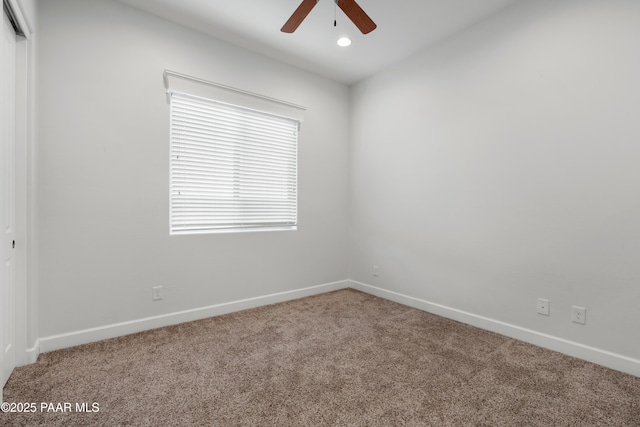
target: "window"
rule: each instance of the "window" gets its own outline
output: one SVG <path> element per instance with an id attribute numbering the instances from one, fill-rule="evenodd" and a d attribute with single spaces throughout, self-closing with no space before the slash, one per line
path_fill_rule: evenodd
<path id="1" fill-rule="evenodd" d="M 170 90 L 170 234 L 185 234 L 261 230 L 291 230 L 297 227 L 297 153 L 299 120 L 200 96 Z"/>

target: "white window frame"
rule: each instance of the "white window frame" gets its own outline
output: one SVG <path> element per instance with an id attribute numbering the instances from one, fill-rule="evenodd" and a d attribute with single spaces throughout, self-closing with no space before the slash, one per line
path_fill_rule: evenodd
<path id="1" fill-rule="evenodd" d="M 219 233 L 255 231 L 297 230 L 297 161 L 298 133 L 303 107 L 165 70 L 165 78 L 170 106 L 170 235 Z"/>

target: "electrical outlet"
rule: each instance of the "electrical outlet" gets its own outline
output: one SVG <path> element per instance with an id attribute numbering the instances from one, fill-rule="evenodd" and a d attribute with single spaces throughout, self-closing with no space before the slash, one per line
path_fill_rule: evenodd
<path id="1" fill-rule="evenodd" d="M 373 276 L 378 277 L 380 274 L 380 267 L 378 265 L 374 265 L 373 268 Z"/>
<path id="2" fill-rule="evenodd" d="M 161 286 L 156 286 L 152 288 L 152 299 L 153 301 L 162 300 L 163 298 L 163 291 L 162 293 L 163 287 Z"/>
<path id="3" fill-rule="evenodd" d="M 572 306 L 571 317 L 571 321 L 577 323 L 581 324 L 585 324 L 586 322 L 586 308 L 576 306 Z"/>
<path id="4" fill-rule="evenodd" d="M 547 315 L 547 317 L 550 313 L 550 304 L 549 300 L 540 298 L 538 298 L 537 301 L 537 313 L 543 315 Z"/>

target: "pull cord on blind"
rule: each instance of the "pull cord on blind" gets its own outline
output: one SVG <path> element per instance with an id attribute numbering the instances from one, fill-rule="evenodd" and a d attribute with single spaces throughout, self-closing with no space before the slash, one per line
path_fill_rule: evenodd
<path id="1" fill-rule="evenodd" d="M 171 141 L 170 198 L 171 234 L 185 234 L 230 231 L 295 229 L 297 222 L 297 147 L 299 122 L 297 120 L 189 94 L 171 91 Z"/>

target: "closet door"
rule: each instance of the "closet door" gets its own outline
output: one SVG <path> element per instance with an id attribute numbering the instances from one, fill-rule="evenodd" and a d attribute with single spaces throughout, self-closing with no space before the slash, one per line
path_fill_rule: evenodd
<path id="1" fill-rule="evenodd" d="M 16 60 L 16 34 L 5 12 L 3 10 L 0 50 L 0 195 L 0 322 L 0 353 L 2 369 L 0 380 L 0 385 L 4 385 L 11 374 L 16 364 L 15 351 L 15 320 L 16 316 L 15 307 L 15 228 L 16 194 L 15 174 L 16 118 L 15 114 Z"/>

